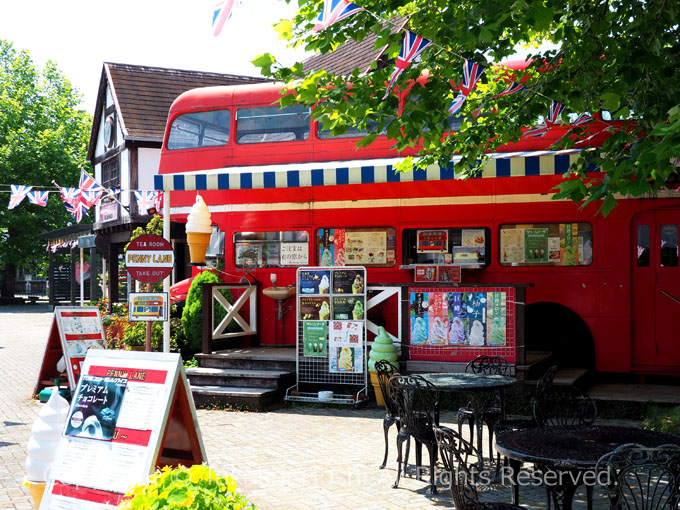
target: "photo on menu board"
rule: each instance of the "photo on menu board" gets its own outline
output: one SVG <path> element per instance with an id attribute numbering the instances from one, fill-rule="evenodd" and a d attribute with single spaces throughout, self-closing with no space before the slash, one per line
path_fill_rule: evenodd
<path id="1" fill-rule="evenodd" d="M 113 438 L 118 418 L 123 401 L 127 385 L 127 379 L 123 378 L 106 377 L 83 375 L 78 385 L 77 392 L 73 398 L 72 405 L 66 426 L 66 435 L 102 440 L 109 440 Z"/>
<path id="2" fill-rule="evenodd" d="M 299 301 L 299 314 L 300 320 L 311 320 L 316 321 L 320 320 L 325 321 L 330 320 L 330 316 L 331 312 L 330 307 L 330 297 L 322 297 L 300 296 Z"/>
<path id="3" fill-rule="evenodd" d="M 333 270 L 332 275 L 332 292 L 336 294 L 364 294 L 364 270 L 343 270 Z"/>
<path id="4" fill-rule="evenodd" d="M 464 305 L 466 309 L 467 322 L 466 325 L 466 333 L 467 345 L 476 346 L 484 346 L 486 343 L 486 332 L 485 328 L 486 318 L 486 293 L 481 292 L 464 293 Z"/>
<path id="5" fill-rule="evenodd" d="M 504 292 L 487 292 L 487 344 L 490 346 L 505 346 L 507 342 L 506 328 L 507 322 L 506 316 L 507 312 L 506 298 L 507 294 Z"/>
<path id="6" fill-rule="evenodd" d="M 300 294 L 329 294 L 330 290 L 330 270 L 304 270 L 299 272 L 299 276 Z"/>
<path id="7" fill-rule="evenodd" d="M 307 321 L 303 323 L 303 343 L 304 341 L 303 354 L 306 357 L 325 357 L 327 354 L 327 331 L 328 321 Z"/>
<path id="8" fill-rule="evenodd" d="M 329 351 L 329 371 L 333 373 L 363 373 L 363 344 L 364 336 L 363 323 L 354 321 L 339 321 L 335 320 L 330 323 L 328 347 Z"/>
<path id="9" fill-rule="evenodd" d="M 332 301 L 332 314 L 334 320 L 363 320 L 365 307 L 364 302 L 364 296 L 358 296 L 354 297 L 350 296 L 333 296 Z"/>

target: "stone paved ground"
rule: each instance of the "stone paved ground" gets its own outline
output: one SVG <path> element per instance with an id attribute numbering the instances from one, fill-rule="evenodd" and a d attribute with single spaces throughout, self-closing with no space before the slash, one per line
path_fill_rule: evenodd
<path id="1" fill-rule="evenodd" d="M 198 418 L 210 465 L 220 474 L 233 476 L 242 491 L 262 510 L 349 509 L 376 510 L 390 509 L 453 508 L 449 495 L 443 488 L 433 497 L 425 491 L 425 482 L 403 477 L 399 489 L 390 489 L 396 474 L 396 453 L 391 441 L 389 463 L 384 470 L 377 469 L 383 456 L 382 412 L 376 408 L 361 409 L 290 406 L 272 412 L 252 413 L 198 410 Z M 27 442 L 32 424 L 42 406 L 29 398 L 35 384 L 53 314 L 47 306 L 0 307 L 0 509 L 27 510 L 33 508 L 30 496 L 22 484 Z M 521 493 L 521 503 L 531 509 L 545 508 L 545 494 L 543 488 L 523 489 Z M 501 487 L 483 494 L 483 500 L 510 501 L 510 488 Z M 595 494 L 596 508 L 607 508 L 603 494 Z M 442 421 L 449 424 L 455 422 L 452 414 L 444 413 Z M 585 509 L 582 493 L 574 508 Z M 396 435 L 392 428 L 390 438 Z"/>

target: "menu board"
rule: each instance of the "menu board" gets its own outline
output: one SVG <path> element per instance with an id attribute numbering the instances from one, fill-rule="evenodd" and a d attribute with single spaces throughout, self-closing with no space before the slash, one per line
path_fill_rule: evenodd
<path id="1" fill-rule="evenodd" d="M 481 347 L 488 346 L 505 346 L 507 341 L 506 331 L 507 319 L 507 292 L 445 292 L 410 292 L 409 299 L 410 345 L 431 345 L 435 346 L 460 345 Z"/>
<path id="2" fill-rule="evenodd" d="M 106 349 L 106 343 L 98 307 L 55 307 L 53 325 L 58 330 L 65 363 L 67 368 L 70 388 L 74 388 L 81 373 L 81 366 L 89 349 Z"/>
<path id="3" fill-rule="evenodd" d="M 201 438 L 193 402 L 179 354 L 153 353 L 133 353 L 125 351 L 89 351 L 82 368 L 82 376 L 74 393 L 65 428 L 57 448 L 41 505 L 41 510 L 94 510 L 114 508 L 119 505 L 128 489 L 137 484 L 144 484 L 155 468 L 174 463 L 170 458 L 180 456 L 184 465 L 200 464 L 207 460 Z M 171 420 L 170 409 L 175 409 Z"/>
<path id="4" fill-rule="evenodd" d="M 364 267 L 350 269 L 329 267 L 298 268 L 297 277 L 298 320 L 301 322 L 299 342 L 302 342 L 302 355 L 307 358 L 328 358 L 328 373 L 363 373 L 365 369 L 363 360 L 365 337 L 366 293 L 366 271 Z"/>
<path id="5" fill-rule="evenodd" d="M 380 265 L 393 264 L 396 260 L 396 236 L 393 229 L 377 228 L 365 230 L 334 228 L 328 229 L 319 229 L 317 238 L 318 254 L 318 261 L 320 266 L 373 265 Z"/>

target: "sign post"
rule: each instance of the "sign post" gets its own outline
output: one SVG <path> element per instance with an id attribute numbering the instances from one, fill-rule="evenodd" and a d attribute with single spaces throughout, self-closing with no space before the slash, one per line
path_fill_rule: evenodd
<path id="1" fill-rule="evenodd" d="M 131 277 L 138 281 L 149 284 L 147 290 L 151 291 L 150 284 L 158 282 L 166 278 L 171 272 L 174 265 L 174 253 L 170 244 L 166 239 L 160 236 L 151 234 L 146 234 L 132 240 L 129 244 L 125 254 L 126 267 Z M 146 333 L 146 350 L 151 352 L 151 322 L 147 322 Z M 135 305 L 131 300 L 128 305 L 130 310 Z"/>

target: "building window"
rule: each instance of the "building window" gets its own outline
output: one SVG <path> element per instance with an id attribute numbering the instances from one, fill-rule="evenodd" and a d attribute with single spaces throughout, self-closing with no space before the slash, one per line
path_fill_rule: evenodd
<path id="1" fill-rule="evenodd" d="M 502 225 L 500 231 L 500 264 L 508 266 L 567 266 L 588 265 L 592 264 L 593 252 L 592 225 L 586 223 L 539 223 L 530 224 Z"/>
<path id="2" fill-rule="evenodd" d="M 270 231 L 266 232 L 234 232 L 234 254 L 236 267 L 295 267 L 309 265 L 309 237 L 307 231 Z"/>
<path id="3" fill-rule="evenodd" d="M 310 127 L 310 108 L 302 105 L 293 105 L 283 108 L 277 106 L 250 108 L 243 108 L 238 110 L 236 116 L 236 139 L 238 144 L 247 144 L 304 140 L 309 137 Z"/>
<path id="4" fill-rule="evenodd" d="M 102 177 L 101 183 L 104 188 L 111 189 L 120 188 L 120 161 L 118 156 L 116 156 L 103 162 L 101 167 Z"/>
<path id="5" fill-rule="evenodd" d="M 433 228 L 404 229 L 403 236 L 404 261 L 406 265 L 416 264 L 447 264 L 470 265 L 488 265 L 490 261 L 490 229 L 486 227 L 476 227 L 446 228 L 437 227 Z"/>
<path id="6" fill-rule="evenodd" d="M 173 120 L 168 138 L 167 146 L 169 150 L 219 146 L 228 144 L 230 129 L 230 110 L 215 110 L 184 114 L 179 116 Z"/>
<path id="7" fill-rule="evenodd" d="M 322 228 L 317 231 L 317 265 L 324 266 L 349 266 L 356 265 L 374 267 L 393 267 L 396 263 L 396 232 L 394 228 L 385 227 L 367 228 Z"/>

